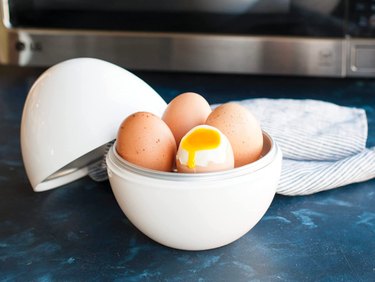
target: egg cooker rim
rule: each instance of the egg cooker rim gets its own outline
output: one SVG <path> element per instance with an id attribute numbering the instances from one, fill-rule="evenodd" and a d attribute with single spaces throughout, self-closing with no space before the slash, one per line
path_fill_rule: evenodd
<path id="1" fill-rule="evenodd" d="M 270 141 L 270 148 L 268 152 L 258 160 L 252 163 L 236 168 L 224 171 L 201 173 L 192 174 L 188 173 L 168 172 L 158 171 L 141 167 L 127 161 L 120 157 L 115 148 L 116 147 L 116 143 L 111 147 L 106 157 L 107 168 L 113 166 L 120 171 L 126 171 L 142 177 L 174 182 L 195 181 L 203 181 L 232 179 L 240 176 L 247 175 L 250 173 L 254 173 L 272 164 L 273 161 L 279 153 L 280 149 L 276 143 L 268 133 L 262 130 L 263 135 Z"/>

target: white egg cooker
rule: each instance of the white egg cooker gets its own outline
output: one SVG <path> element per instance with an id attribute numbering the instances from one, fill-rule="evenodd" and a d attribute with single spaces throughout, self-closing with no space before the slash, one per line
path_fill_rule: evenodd
<path id="1" fill-rule="evenodd" d="M 44 191 L 59 187 L 88 175 L 91 165 L 103 159 L 107 151 L 106 146 L 115 140 L 119 125 L 130 114 L 139 111 L 148 111 L 160 117 L 167 106 L 164 100 L 145 82 L 125 69 L 101 60 L 89 58 L 77 58 L 60 63 L 50 68 L 40 76 L 31 88 L 25 103 L 21 125 L 21 148 L 25 168 L 32 187 L 37 192 Z M 125 161 L 116 152 L 113 144 L 105 158 L 109 181 L 117 201 L 127 217 L 138 229 L 155 241 L 170 247 L 187 250 L 202 250 L 215 248 L 231 243 L 245 234 L 260 220 L 272 202 L 280 176 L 282 155 L 280 149 L 271 136 L 264 132 L 264 146 L 262 158 L 251 164 L 223 172 L 192 174 L 161 172 L 140 168 Z"/>
<path id="2" fill-rule="evenodd" d="M 166 107 L 164 100 L 148 85 L 142 80 L 133 74 L 113 64 L 101 60 L 89 58 L 79 58 L 66 61 L 53 66 L 40 76 L 31 88 L 24 106 L 21 127 L 21 144 L 22 154 L 26 171 L 34 191 L 43 191 L 61 186 L 84 176 L 88 174 L 88 165 L 101 158 L 105 152 L 105 144 L 114 140 L 116 136 L 118 127 L 126 116 L 137 111 L 148 111 L 160 116 Z"/>

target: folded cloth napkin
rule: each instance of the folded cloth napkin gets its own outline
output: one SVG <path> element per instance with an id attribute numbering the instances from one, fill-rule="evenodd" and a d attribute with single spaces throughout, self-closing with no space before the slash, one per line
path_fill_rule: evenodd
<path id="1" fill-rule="evenodd" d="M 285 195 L 306 195 L 346 185 L 352 183 L 368 180 L 375 177 L 375 147 L 366 149 L 367 133 L 367 120 L 365 111 L 362 109 L 345 107 L 326 102 L 314 100 L 272 99 L 247 99 L 249 100 L 236 101 L 252 112 L 260 122 L 262 128 L 272 136 L 281 148 L 283 155 L 282 171 L 277 193 Z"/>

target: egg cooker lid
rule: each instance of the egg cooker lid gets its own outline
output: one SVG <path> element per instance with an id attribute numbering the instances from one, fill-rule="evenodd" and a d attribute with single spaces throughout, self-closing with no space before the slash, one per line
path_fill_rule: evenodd
<path id="1" fill-rule="evenodd" d="M 145 82 L 125 69 L 105 61 L 91 58 L 78 58 L 65 61 L 54 66 L 45 71 L 36 81 L 30 89 L 24 106 L 21 123 L 21 151 L 26 172 L 34 191 L 43 191 L 58 187 L 76 180 L 88 174 L 90 165 L 103 157 L 106 151 L 106 145 L 115 139 L 119 125 L 129 114 L 139 111 L 147 111 L 161 116 L 166 106 L 165 101 Z"/>

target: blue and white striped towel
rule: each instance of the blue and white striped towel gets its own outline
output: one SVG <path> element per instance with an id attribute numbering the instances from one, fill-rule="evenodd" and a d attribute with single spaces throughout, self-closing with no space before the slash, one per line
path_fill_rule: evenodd
<path id="1" fill-rule="evenodd" d="M 283 155 L 282 173 L 277 193 L 285 195 L 306 195 L 346 185 L 352 183 L 368 180 L 375 177 L 375 147 L 366 149 L 367 133 L 367 121 L 366 114 L 363 109 L 344 107 L 326 102 L 314 100 L 272 99 L 247 99 L 238 102 L 250 110 L 260 122 L 263 129 L 270 133 L 282 149 Z"/>
<path id="2" fill-rule="evenodd" d="M 272 99 L 257 99 L 235 101 L 244 106 L 252 112 L 260 122 L 262 128 L 272 135 L 281 148 L 283 153 L 282 171 L 277 193 L 285 195 L 306 195 L 343 186 L 348 184 L 365 181 L 375 177 L 375 147 L 366 149 L 367 133 L 367 121 L 366 114 L 363 109 L 344 107 L 326 102 L 314 100 Z M 107 179 L 105 162 L 99 162 L 93 165 L 90 175 L 94 180 L 99 181 Z"/>

